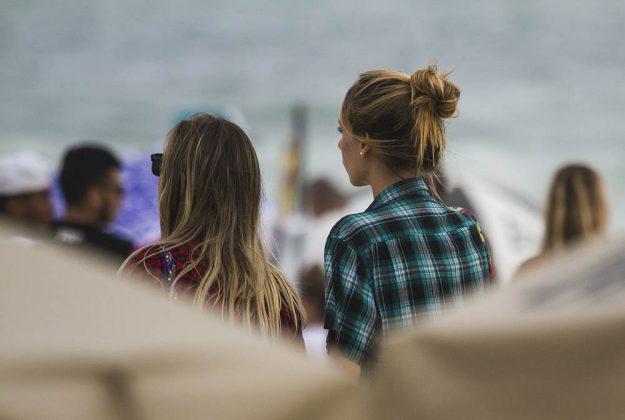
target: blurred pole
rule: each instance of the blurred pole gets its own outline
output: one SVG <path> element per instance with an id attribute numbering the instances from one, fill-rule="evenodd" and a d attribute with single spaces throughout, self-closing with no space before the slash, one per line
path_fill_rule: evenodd
<path id="1" fill-rule="evenodd" d="M 307 136 L 308 112 L 306 105 L 302 104 L 296 104 L 291 109 L 291 138 L 283 162 L 283 175 L 280 196 L 280 205 L 282 217 L 302 212 L 304 211 L 303 194 L 304 178 L 305 148 Z"/>
<path id="2" fill-rule="evenodd" d="M 291 138 L 286 150 L 283 161 L 283 172 L 279 197 L 280 217 L 275 233 L 276 252 L 275 261 L 283 272 L 295 285 L 297 280 L 300 264 L 306 223 L 303 222 L 305 208 L 304 197 L 304 171 L 307 130 L 308 108 L 303 104 L 297 104 L 291 107 Z"/>

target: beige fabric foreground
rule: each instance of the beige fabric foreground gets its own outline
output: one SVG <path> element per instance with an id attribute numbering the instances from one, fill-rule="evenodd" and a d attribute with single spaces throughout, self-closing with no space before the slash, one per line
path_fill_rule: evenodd
<path id="1" fill-rule="evenodd" d="M 173 305 L 154 291 L 123 282 L 111 276 L 111 267 L 100 267 L 90 255 L 76 253 L 45 243 L 25 244 L 23 240 L 5 239 L 15 234 L 5 226 L 0 226 L 0 249 L 2 272 L 0 279 L 0 419 L 93 420 L 124 419 L 130 420 L 167 419 L 339 419 L 360 418 L 357 383 L 328 368 L 306 360 L 303 351 L 267 342 L 221 323 L 211 317 L 194 313 L 181 305 Z"/>
<path id="2" fill-rule="evenodd" d="M 302 353 L 282 345 L 271 344 L 179 305 L 172 305 L 159 294 L 112 278 L 111 267 L 101 266 L 88 255 L 73 253 L 42 241 L 33 246 L 22 240 L 7 239 L 16 233 L 0 225 L 0 419 L 90 419 L 94 420 L 225 419 L 469 419 L 490 420 L 513 419 L 625 419 L 625 240 L 580 251 L 513 284 L 431 322 L 397 335 L 383 348 L 385 370 L 362 389 L 340 373 L 305 359 Z"/>
<path id="3" fill-rule="evenodd" d="M 374 386 L 378 418 L 461 419 L 491 420 L 512 419 L 625 419 L 625 239 L 610 245 L 601 245 L 578 251 L 551 265 L 521 278 L 508 288 L 499 291 L 435 321 L 397 336 L 384 350 L 384 362 L 386 369 Z"/>

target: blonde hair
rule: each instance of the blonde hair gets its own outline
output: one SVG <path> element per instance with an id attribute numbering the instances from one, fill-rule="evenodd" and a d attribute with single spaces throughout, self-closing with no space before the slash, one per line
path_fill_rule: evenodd
<path id="1" fill-rule="evenodd" d="M 193 297 L 193 307 L 201 310 L 208 304 L 221 306 L 222 315 L 226 312 L 229 319 L 239 321 L 248 327 L 257 326 L 264 335 L 278 335 L 281 329 L 281 309 L 289 309 L 298 328 L 303 321 L 303 309 L 300 299 L 285 277 L 277 268 L 267 261 L 259 235 L 259 210 L 261 195 L 261 174 L 256 154 L 248 135 L 234 123 L 201 112 L 177 124 L 168 134 L 163 155 L 158 194 L 162 239 L 156 243 L 138 250 L 123 265 L 121 271 L 134 256 L 146 254 L 131 270 L 141 264 L 149 272 L 144 261 L 165 249 L 171 249 L 185 244 L 194 247 L 191 254 L 192 263 L 188 264 L 176 275 L 170 295 L 174 293 L 176 283 L 203 262 L 207 267 Z"/>
<path id="2" fill-rule="evenodd" d="M 388 168 L 392 170 L 415 170 L 418 175 L 424 177 L 435 196 L 435 173 L 446 146 L 444 119 L 456 116 L 460 91 L 458 87 L 447 80 L 448 74 L 440 73 L 433 64 L 423 69 L 416 70 L 411 76 L 400 72 L 384 70 L 375 70 L 362 73 L 346 94 L 342 105 L 339 123 L 342 129 L 359 141 L 374 147 L 382 157 Z"/>
<path id="3" fill-rule="evenodd" d="M 595 170 L 583 165 L 569 165 L 560 169 L 556 174 L 550 189 L 546 214 L 546 225 L 543 246 L 543 253 L 551 252 L 560 250 L 571 244 L 597 237 L 604 233 L 608 222 L 608 204 L 602 180 L 599 174 Z"/>

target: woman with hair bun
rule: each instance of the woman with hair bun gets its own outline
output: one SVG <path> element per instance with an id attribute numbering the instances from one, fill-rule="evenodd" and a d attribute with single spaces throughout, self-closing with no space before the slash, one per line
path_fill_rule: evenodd
<path id="1" fill-rule="evenodd" d="M 468 293 L 483 289 L 492 278 L 489 250 L 479 225 L 474 217 L 461 209 L 449 208 L 442 203 L 435 188 L 435 174 L 446 146 L 444 119 L 455 116 L 460 90 L 432 65 L 408 75 L 393 71 L 379 70 L 363 72 L 346 94 L 340 112 L 338 131 L 342 134 L 338 144 L 350 182 L 355 186 L 371 186 L 374 199 L 366 211 L 344 217 L 333 228 L 327 239 L 325 250 L 326 280 L 326 306 L 325 327 L 328 331 L 328 352 L 358 374 L 362 368 L 375 368 L 377 343 L 393 330 L 414 324 L 418 318 L 439 312 L 445 304 L 461 302 Z"/>
<path id="2" fill-rule="evenodd" d="M 162 240 L 139 249 L 128 258 L 120 270 L 124 274 L 137 274 L 148 279 L 166 291 L 172 299 L 188 299 L 197 310 L 212 309 L 225 318 L 268 336 L 284 336 L 293 338 L 303 347 L 301 328 L 304 316 L 302 302 L 283 274 L 266 259 L 259 233 L 259 210 L 261 195 L 261 175 L 256 153 L 249 138 L 242 129 L 230 121 L 203 112 L 179 123 L 169 132 L 163 154 L 152 155 L 152 172 L 159 177 L 158 198 Z"/>

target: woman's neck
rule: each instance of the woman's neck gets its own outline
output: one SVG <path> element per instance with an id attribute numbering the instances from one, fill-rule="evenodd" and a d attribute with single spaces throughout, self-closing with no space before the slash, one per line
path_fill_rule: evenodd
<path id="1" fill-rule="evenodd" d="M 369 178 L 369 184 L 372 190 L 373 196 L 375 198 L 382 192 L 390 186 L 402 180 L 417 177 L 417 171 L 392 171 L 385 166 L 387 165 L 377 165 L 372 167 Z"/>

